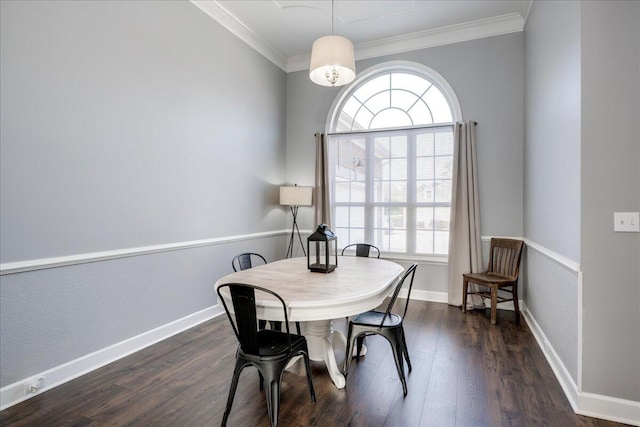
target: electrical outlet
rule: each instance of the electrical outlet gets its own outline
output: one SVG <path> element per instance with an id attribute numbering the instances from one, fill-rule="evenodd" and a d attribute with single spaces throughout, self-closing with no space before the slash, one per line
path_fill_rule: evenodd
<path id="1" fill-rule="evenodd" d="M 29 381 L 25 383 L 25 389 L 24 394 L 27 395 L 34 394 L 41 390 L 44 386 L 44 382 L 45 378 L 43 377 L 36 377 L 29 380 Z"/>
<path id="2" fill-rule="evenodd" d="M 614 212 L 614 232 L 640 232 L 640 212 Z"/>

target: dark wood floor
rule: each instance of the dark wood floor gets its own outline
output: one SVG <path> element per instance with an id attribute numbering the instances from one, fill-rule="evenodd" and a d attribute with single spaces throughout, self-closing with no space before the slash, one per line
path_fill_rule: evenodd
<path id="1" fill-rule="evenodd" d="M 444 304 L 412 301 L 404 324 L 413 370 L 408 376 L 408 395 L 404 399 L 388 343 L 381 337 L 367 337 L 369 352 L 359 363 L 353 363 L 345 390 L 336 389 L 322 364 L 312 362 L 313 377 L 318 403 L 311 404 L 305 377 L 288 371 L 284 376 L 279 419 L 279 426 L 525 426 L 621 426 L 616 423 L 575 415 L 525 322 L 515 326 L 512 312 L 499 311 L 499 324 L 492 327 L 485 312 L 470 312 L 466 316 L 458 309 Z M 0 424 L 6 426 L 220 426 L 233 368 L 236 343 L 226 317 L 221 316 L 1 412 Z M 228 426 L 269 426 L 264 393 L 259 390 L 257 373 L 252 367 L 243 371 Z M 338 320 L 335 328 L 346 332 L 346 321 Z M 340 364 L 344 356 L 338 353 Z"/>

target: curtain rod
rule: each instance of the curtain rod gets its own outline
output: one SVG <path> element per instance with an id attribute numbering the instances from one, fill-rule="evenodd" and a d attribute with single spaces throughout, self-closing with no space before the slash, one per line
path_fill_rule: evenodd
<path id="1" fill-rule="evenodd" d="M 416 126 L 407 128 L 396 129 L 392 128 L 388 129 L 383 129 L 363 130 L 355 132 L 330 132 L 326 134 L 327 136 L 342 135 L 357 135 L 365 133 L 391 132 L 407 130 L 413 130 L 428 129 L 441 128 L 449 126 L 458 125 L 463 125 L 459 122 L 454 123 L 441 123 L 433 125 Z M 473 125 L 477 126 L 479 122 L 473 121 Z M 317 132 L 312 135 L 315 136 L 323 132 Z"/>
<path id="2" fill-rule="evenodd" d="M 373 129 L 375 130 L 363 130 L 347 132 L 331 132 L 326 134 L 327 136 L 346 135 L 366 134 L 373 133 L 380 133 L 384 132 L 389 133 L 398 131 L 413 130 L 427 129 L 442 128 L 455 125 L 458 123 L 449 122 L 451 123 L 435 124 L 405 128 Z M 472 124 L 477 125 L 478 123 L 473 120 Z"/>

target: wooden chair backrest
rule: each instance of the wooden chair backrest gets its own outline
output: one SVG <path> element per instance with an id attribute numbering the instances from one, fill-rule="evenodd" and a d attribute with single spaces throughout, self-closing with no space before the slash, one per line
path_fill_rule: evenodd
<path id="1" fill-rule="evenodd" d="M 520 261 L 524 244 L 522 240 L 510 239 L 492 238 L 491 240 L 489 264 L 487 272 L 496 275 L 508 278 L 515 281 L 518 277 Z"/>

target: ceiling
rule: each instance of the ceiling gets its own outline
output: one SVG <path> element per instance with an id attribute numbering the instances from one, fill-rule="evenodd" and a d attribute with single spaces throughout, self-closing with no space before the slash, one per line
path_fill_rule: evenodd
<path id="1" fill-rule="evenodd" d="M 363 59 L 400 52 L 523 30 L 532 0 L 334 0 L 334 33 L 349 38 L 354 44 L 356 59 Z M 300 70 L 308 68 L 310 48 L 315 39 L 332 33 L 332 0 L 190 0 L 198 7 L 287 72 Z"/>

